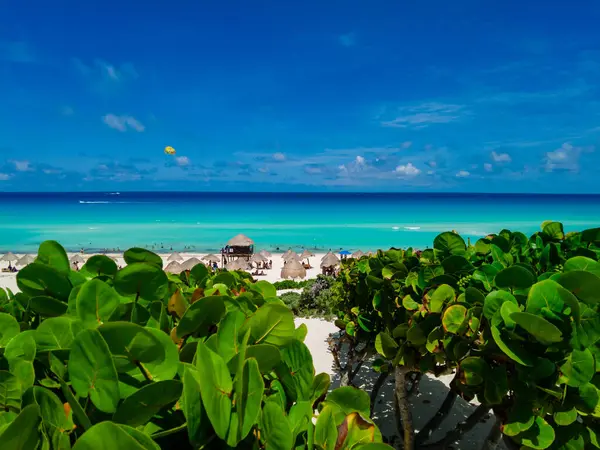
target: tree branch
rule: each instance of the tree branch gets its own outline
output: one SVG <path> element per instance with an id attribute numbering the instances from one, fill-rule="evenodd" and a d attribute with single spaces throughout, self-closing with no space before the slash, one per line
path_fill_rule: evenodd
<path id="1" fill-rule="evenodd" d="M 495 450 L 499 444 L 502 439 L 501 424 L 502 422 L 499 416 L 495 416 L 494 424 L 493 424 L 491 429 L 488 435 L 481 448 L 481 450 Z"/>
<path id="2" fill-rule="evenodd" d="M 419 432 L 416 438 L 416 444 L 418 446 L 426 442 L 430 438 L 433 433 L 447 417 L 451 410 L 458 396 L 455 391 L 449 390 L 440 408 L 429 420 Z"/>
<path id="3" fill-rule="evenodd" d="M 372 417 L 376 399 L 382 386 L 389 375 L 389 372 L 381 372 L 373 386 L 370 396 L 370 412 Z"/>
<path id="4" fill-rule="evenodd" d="M 396 400 L 402 423 L 404 450 L 414 450 L 414 430 L 412 420 L 412 414 L 408 400 L 407 381 L 407 377 L 410 372 L 409 367 L 399 366 L 395 366 L 395 390 Z"/>
<path id="5" fill-rule="evenodd" d="M 423 446 L 420 448 L 431 450 L 444 449 L 451 443 L 456 441 L 464 434 L 473 429 L 490 410 L 490 405 L 479 405 L 470 416 L 467 417 L 464 421 L 459 423 L 454 429 L 447 433 L 445 437 L 431 444 Z"/>

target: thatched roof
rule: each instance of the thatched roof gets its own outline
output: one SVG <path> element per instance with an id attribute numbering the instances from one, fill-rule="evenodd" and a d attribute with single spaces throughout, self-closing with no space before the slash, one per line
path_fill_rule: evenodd
<path id="1" fill-rule="evenodd" d="M 265 250 L 261 250 L 263 251 L 260 251 L 260 254 L 266 258 L 268 258 L 272 257 L 272 254 L 269 252 Z"/>
<path id="2" fill-rule="evenodd" d="M 213 254 L 210 254 L 203 257 L 202 260 L 212 262 L 219 262 L 221 259 L 221 257 L 217 255 Z"/>
<path id="3" fill-rule="evenodd" d="M 232 246 L 245 247 L 254 245 L 254 241 L 245 235 L 243 234 L 238 234 L 238 235 L 234 237 L 227 242 L 227 245 Z"/>
<path id="4" fill-rule="evenodd" d="M 289 260 L 284 266 L 281 271 L 281 277 L 285 279 L 304 278 L 306 277 L 306 270 L 302 264 L 298 261 L 294 260 Z"/>
<path id="5" fill-rule="evenodd" d="M 293 252 L 291 254 L 287 255 L 284 259 L 284 263 L 286 263 L 290 261 L 296 261 L 301 263 L 302 261 L 299 255 Z"/>
<path id="6" fill-rule="evenodd" d="M 181 264 L 177 261 L 171 261 L 164 269 L 164 271 L 170 273 L 175 274 L 179 274 L 184 271 Z"/>
<path id="7" fill-rule="evenodd" d="M 79 254 L 75 254 L 70 258 L 70 262 L 74 264 L 74 263 L 83 264 L 85 263 L 85 259 Z"/>
<path id="8" fill-rule="evenodd" d="M 330 267 L 338 265 L 340 262 L 339 258 L 335 255 L 331 253 L 327 253 L 321 262 L 321 267 Z"/>
<path id="9" fill-rule="evenodd" d="M 294 253 L 291 249 L 289 249 L 284 253 L 282 255 L 282 259 L 284 259 L 284 260 L 290 256 L 291 255 L 295 255 L 295 251 Z"/>
<path id="10" fill-rule="evenodd" d="M 266 262 L 267 260 L 267 258 L 261 254 L 255 254 L 250 258 L 250 262 L 259 263 Z"/>
<path id="11" fill-rule="evenodd" d="M 27 254 L 18 259 L 17 264 L 21 266 L 25 266 L 34 262 L 35 261 L 35 257 L 33 255 Z"/>
<path id="12" fill-rule="evenodd" d="M 18 260 L 18 257 L 12 253 L 10 252 L 8 253 L 7 253 L 0 258 L 0 261 L 13 262 Z"/>
<path id="13" fill-rule="evenodd" d="M 187 270 L 191 270 L 195 265 L 203 263 L 197 258 L 194 257 L 189 259 L 182 264 L 181 265 L 182 271 Z"/>
<path id="14" fill-rule="evenodd" d="M 169 262 L 178 261 L 182 261 L 185 259 L 177 252 L 173 252 L 168 258 L 167 261 Z"/>
<path id="15" fill-rule="evenodd" d="M 360 249 L 352 254 L 352 257 L 358 259 L 365 255 Z"/>
<path id="16" fill-rule="evenodd" d="M 246 260 L 242 259 L 236 259 L 226 265 L 226 269 L 232 271 L 238 270 L 245 271 L 250 270 L 251 268 L 249 264 Z"/>
<path id="17" fill-rule="evenodd" d="M 305 249 L 300 256 L 301 259 L 305 259 L 310 257 L 314 257 L 315 255 L 314 253 L 310 252 L 311 251 Z"/>

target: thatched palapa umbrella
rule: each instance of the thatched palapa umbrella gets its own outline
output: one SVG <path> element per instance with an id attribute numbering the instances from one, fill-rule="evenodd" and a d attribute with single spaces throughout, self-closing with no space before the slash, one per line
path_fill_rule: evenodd
<path id="1" fill-rule="evenodd" d="M 297 253 L 292 252 L 284 258 L 284 263 L 286 263 L 292 261 L 297 261 L 301 263 L 302 261 L 300 257 Z"/>
<path id="2" fill-rule="evenodd" d="M 11 252 L 9 252 L 2 256 L 2 258 L 0 258 L 0 261 L 5 261 L 11 263 L 17 261 L 19 258 Z"/>
<path id="3" fill-rule="evenodd" d="M 300 256 L 301 259 L 309 259 L 307 258 L 315 256 L 314 253 L 310 252 L 309 250 L 305 249 Z"/>
<path id="4" fill-rule="evenodd" d="M 267 261 L 267 258 L 261 254 L 254 254 L 249 260 L 249 262 L 259 264 L 259 263 L 263 263 Z"/>
<path id="5" fill-rule="evenodd" d="M 15 263 L 18 265 L 23 266 L 27 266 L 27 265 L 32 263 L 35 261 L 35 257 L 34 256 L 29 254 L 25 254 L 25 255 L 18 259 L 19 260 Z"/>
<path id="6" fill-rule="evenodd" d="M 231 246 L 232 247 L 248 247 L 254 245 L 254 241 L 245 235 L 243 234 L 239 234 L 227 241 L 227 245 Z"/>
<path id="7" fill-rule="evenodd" d="M 170 273 L 175 274 L 179 274 L 184 271 L 181 264 L 177 261 L 172 261 L 165 267 L 164 271 Z"/>
<path id="8" fill-rule="evenodd" d="M 281 277 L 285 279 L 304 278 L 306 277 L 306 270 L 302 264 L 299 261 L 291 259 L 284 266 L 281 271 Z"/>
<path id="9" fill-rule="evenodd" d="M 70 259 L 70 263 L 75 264 L 75 263 L 80 264 L 85 264 L 85 259 L 79 254 L 74 254 Z"/>
<path id="10" fill-rule="evenodd" d="M 271 258 L 272 256 L 273 255 L 269 252 L 265 250 L 261 250 L 263 251 L 260 251 L 260 254 L 266 258 Z"/>
<path id="11" fill-rule="evenodd" d="M 232 261 L 226 265 L 226 269 L 230 271 L 234 271 L 238 270 L 245 271 L 252 269 L 251 268 L 249 264 L 246 260 L 242 259 L 235 259 L 237 260 Z"/>
<path id="12" fill-rule="evenodd" d="M 194 257 L 189 259 L 182 264 L 181 265 L 182 271 L 189 270 L 190 270 L 195 266 L 198 264 L 201 264 L 201 261 L 197 258 Z"/>
<path id="13" fill-rule="evenodd" d="M 320 268 L 337 266 L 340 262 L 339 258 L 335 255 L 333 253 L 329 253 L 325 255 L 325 256 L 322 260 L 320 266 L 322 267 Z"/>
<path id="14" fill-rule="evenodd" d="M 167 261 L 170 262 L 176 262 L 183 261 L 184 259 L 178 252 L 174 252 L 168 257 Z"/>
<path id="15" fill-rule="evenodd" d="M 221 260 L 221 257 L 214 254 L 210 254 L 203 257 L 202 260 L 207 261 L 210 263 L 214 262 L 218 262 L 217 263 Z"/>
<path id="16" fill-rule="evenodd" d="M 295 251 L 294 253 L 291 249 L 289 249 L 284 253 L 282 255 L 282 259 L 286 260 L 287 257 L 288 259 L 291 255 L 295 255 Z"/>
<path id="17" fill-rule="evenodd" d="M 360 250 L 358 250 L 352 254 L 352 258 L 359 259 L 366 254 Z"/>

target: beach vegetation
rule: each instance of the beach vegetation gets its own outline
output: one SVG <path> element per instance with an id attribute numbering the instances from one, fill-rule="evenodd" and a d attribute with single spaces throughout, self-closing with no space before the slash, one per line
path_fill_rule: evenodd
<path id="1" fill-rule="evenodd" d="M 294 289 L 303 289 L 313 281 L 311 280 L 299 280 L 301 281 L 293 280 L 280 280 L 282 281 L 277 281 L 272 284 L 277 290 Z"/>
<path id="2" fill-rule="evenodd" d="M 9 450 L 58 449 L 90 450 L 113 449 L 350 449 L 377 450 L 391 447 L 383 444 L 380 430 L 370 417 L 368 393 L 348 385 L 331 390 L 329 374 L 315 374 L 311 353 L 305 344 L 306 326 L 295 327 L 293 313 L 277 296 L 277 288 L 265 281 L 255 282 L 246 272 L 214 272 L 201 264 L 178 275 L 164 273 L 160 257 L 142 248 L 125 251 L 126 266 L 120 269 L 106 256 L 91 257 L 79 273 L 71 270 L 64 249 L 54 241 L 42 243 L 36 261 L 17 272 L 18 293 L 0 289 L 0 448 Z"/>
<path id="3" fill-rule="evenodd" d="M 340 338 L 332 341 L 332 350 L 343 384 L 352 386 L 361 366 L 369 364 L 376 378 L 370 396 L 372 409 L 379 390 L 389 376 L 393 378 L 397 428 L 404 448 L 446 448 L 458 440 L 492 411 L 495 420 L 483 448 L 494 448 L 502 439 L 509 448 L 546 449 L 585 449 L 600 448 L 600 233 L 600 228 L 567 234 L 559 222 L 545 222 L 539 231 L 529 237 L 521 233 L 504 230 L 480 239 L 471 246 L 455 232 L 443 233 L 436 237 L 431 248 L 417 252 L 412 249 L 381 251 L 369 258 L 344 260 L 336 283 L 340 296 L 336 323 L 340 329 Z M 410 398 L 424 375 L 455 374 L 440 408 L 417 433 L 413 426 Z M 447 418 L 457 397 L 480 403 L 472 414 L 435 440 L 430 438 Z"/>

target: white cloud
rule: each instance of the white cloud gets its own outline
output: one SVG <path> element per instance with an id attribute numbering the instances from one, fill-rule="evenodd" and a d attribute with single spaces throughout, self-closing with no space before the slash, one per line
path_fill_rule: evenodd
<path id="1" fill-rule="evenodd" d="M 458 120 L 463 113 L 464 105 L 446 104 L 434 102 L 429 102 L 418 105 L 399 108 L 400 115 L 393 119 L 380 123 L 384 127 L 407 128 L 416 128 L 414 129 L 424 128 L 432 124 L 448 123 Z"/>
<path id="2" fill-rule="evenodd" d="M 138 78 L 138 74 L 133 65 L 129 63 L 124 63 L 118 67 L 115 65 L 99 59 L 94 60 L 91 64 L 87 64 L 78 59 L 74 59 L 73 62 L 78 71 L 85 76 L 95 76 L 113 82 L 120 82 Z"/>
<path id="3" fill-rule="evenodd" d="M 497 153 L 494 151 L 491 152 L 492 159 L 496 162 L 501 162 L 499 163 L 506 162 L 511 162 L 512 160 L 511 156 L 507 153 Z"/>
<path id="4" fill-rule="evenodd" d="M 119 131 L 124 132 L 130 129 L 134 130 L 138 132 L 143 132 L 145 129 L 144 125 L 135 118 L 134 117 L 125 115 L 119 116 L 112 114 L 107 114 L 102 118 L 103 122 L 111 128 L 115 129 Z"/>
<path id="5" fill-rule="evenodd" d="M 544 167 L 547 172 L 551 172 L 557 170 L 561 170 L 574 172 L 578 172 L 580 168 L 580 161 L 581 153 L 593 151 L 593 148 L 574 147 L 574 146 L 568 143 L 564 143 L 561 147 L 553 151 L 546 153 Z"/>
<path id="6" fill-rule="evenodd" d="M 488 163 L 484 163 L 484 167 L 485 171 L 490 172 L 494 169 L 493 168 L 492 164 Z"/>
<path id="7" fill-rule="evenodd" d="M 470 172 L 463 170 L 462 170 L 457 173 L 456 172 L 456 177 L 463 178 L 468 177 L 470 176 Z"/>
<path id="8" fill-rule="evenodd" d="M 411 163 L 410 162 L 405 165 L 400 165 L 396 167 L 395 172 L 400 175 L 405 176 L 415 176 L 421 173 L 421 170 L 416 167 Z"/>
<path id="9" fill-rule="evenodd" d="M 278 152 L 272 155 L 274 160 L 277 161 L 281 162 L 286 160 L 286 156 L 284 153 Z"/>
<path id="10" fill-rule="evenodd" d="M 410 141 L 406 141 L 401 144 L 401 148 L 406 149 L 410 148 L 412 146 L 412 142 Z"/>
<path id="11" fill-rule="evenodd" d="M 0 174 L 0 181 L 6 181 L 10 179 L 10 175 L 9 174 L 1 173 Z"/>
<path id="12" fill-rule="evenodd" d="M 364 157 L 359 155 L 358 157 L 357 155 L 355 160 L 357 165 L 358 166 L 364 166 L 365 164 L 365 159 Z"/>
<path id="13" fill-rule="evenodd" d="M 260 167 L 259 169 L 258 167 L 258 172 L 265 174 L 270 172 L 269 168 L 267 167 Z"/>
<path id="14" fill-rule="evenodd" d="M 188 166 L 190 163 L 190 159 L 186 156 L 178 156 L 174 158 L 178 166 L 183 167 Z"/>
<path id="15" fill-rule="evenodd" d="M 343 34 L 339 36 L 338 37 L 338 41 L 342 46 L 349 47 L 356 45 L 356 35 L 353 31 L 349 33 Z"/>
<path id="16" fill-rule="evenodd" d="M 29 161 L 24 160 L 20 161 L 12 161 L 13 165 L 14 164 L 16 170 L 20 172 L 32 171 L 34 170 L 31 166 Z"/>

